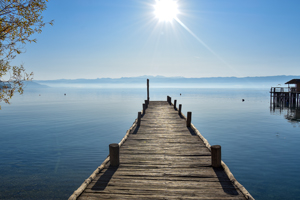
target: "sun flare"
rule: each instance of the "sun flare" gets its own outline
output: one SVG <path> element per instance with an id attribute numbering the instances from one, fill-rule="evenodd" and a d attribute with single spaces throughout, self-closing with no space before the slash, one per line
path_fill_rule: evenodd
<path id="1" fill-rule="evenodd" d="M 172 21 L 175 17 L 176 19 L 177 14 L 179 13 L 178 9 L 178 5 L 176 1 L 172 0 L 156 0 L 156 5 L 154 6 L 155 10 L 154 12 L 156 17 L 161 21 Z"/>

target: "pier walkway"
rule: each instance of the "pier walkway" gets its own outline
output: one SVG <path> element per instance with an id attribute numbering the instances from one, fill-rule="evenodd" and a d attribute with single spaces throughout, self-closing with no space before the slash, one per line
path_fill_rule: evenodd
<path id="1" fill-rule="evenodd" d="M 84 187 L 81 192 L 71 196 L 70 199 L 90 200 L 99 199 L 211 199 L 219 200 L 224 199 L 253 199 L 249 193 L 249 197 L 242 192 L 241 187 L 246 191 L 242 186 L 238 187 L 234 184 L 233 177 L 228 176 L 223 167 L 213 168 L 211 164 L 211 152 L 197 134 L 193 128 L 187 128 L 185 117 L 178 114 L 178 111 L 166 101 L 150 101 L 146 113 L 142 115 L 140 127 L 136 125 L 128 132 L 129 134 L 125 141 L 120 147 L 120 165 L 117 167 L 110 167 L 109 158 Z"/>

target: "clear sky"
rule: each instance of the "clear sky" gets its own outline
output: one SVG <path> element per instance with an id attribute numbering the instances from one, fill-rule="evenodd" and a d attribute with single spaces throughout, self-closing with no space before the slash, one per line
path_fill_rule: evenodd
<path id="1" fill-rule="evenodd" d="M 39 40 L 36 44 L 26 44 L 26 53 L 19 55 L 12 63 L 16 65 L 23 64 L 26 69 L 34 72 L 34 79 L 39 80 L 84 78 L 89 79 L 108 77 L 114 78 L 147 75 L 151 75 L 195 77 L 222 77 L 235 76 L 240 77 L 251 76 L 300 75 L 300 0 L 177 0 L 178 10 L 177 18 L 167 22 L 159 20 L 154 13 L 156 0 L 49 0 L 48 7 L 44 14 L 45 22 L 54 19 L 54 26 L 49 25 L 44 28 L 42 33 L 34 36 Z"/>

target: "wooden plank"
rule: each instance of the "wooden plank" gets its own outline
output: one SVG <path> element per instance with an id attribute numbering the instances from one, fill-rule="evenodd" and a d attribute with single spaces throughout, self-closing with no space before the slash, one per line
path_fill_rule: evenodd
<path id="1" fill-rule="evenodd" d="M 95 185 L 99 186 L 108 185 L 117 185 L 128 186 L 135 185 L 134 189 L 135 188 L 139 187 L 143 187 L 146 185 L 165 186 L 177 188 L 199 188 L 197 189 L 206 188 L 217 188 L 226 186 L 228 188 L 234 188 L 230 182 L 231 181 L 225 181 L 221 183 L 220 181 L 213 181 L 207 182 L 201 181 L 203 182 L 189 180 L 175 181 L 157 180 L 153 180 L 150 182 L 149 180 L 141 179 L 132 179 L 132 181 L 128 182 L 128 180 L 124 179 L 120 179 L 114 178 L 114 180 L 110 180 L 108 184 L 105 180 L 101 180 L 93 181 L 87 188 L 91 189 L 91 188 L 95 187 Z"/>
<path id="2" fill-rule="evenodd" d="M 186 121 L 178 115 L 178 111 L 174 110 L 174 107 L 166 102 L 156 101 L 150 101 L 146 113 L 142 116 L 140 126 L 136 126 L 136 130 L 132 130 L 124 144 L 120 148 L 120 165 L 116 168 L 109 167 L 109 164 L 97 174 L 96 178 L 88 185 L 78 199 L 90 200 L 99 199 L 211 199 L 246 199 L 239 190 L 231 182 L 222 168 L 211 168 L 211 153 L 199 137 L 192 131 L 186 127 Z"/>
<path id="3" fill-rule="evenodd" d="M 91 193 L 83 193 L 80 198 L 88 200 L 108 199 L 131 199 L 136 200 L 134 199 L 142 200 L 140 199 L 159 200 L 165 200 L 167 199 L 165 195 L 164 194 L 158 195 L 160 194 L 154 195 L 149 196 L 151 195 L 125 194 L 101 194 L 101 198 L 99 194 Z M 215 197 L 195 196 L 185 196 L 184 199 L 191 200 L 189 199 L 198 200 L 220 200 L 220 198 L 219 197 Z M 241 200 L 246 198 L 240 197 L 222 197 L 222 199 L 227 200 Z M 181 200 L 184 198 L 180 197 L 179 197 L 175 195 L 170 195 L 169 194 L 168 199 Z"/>

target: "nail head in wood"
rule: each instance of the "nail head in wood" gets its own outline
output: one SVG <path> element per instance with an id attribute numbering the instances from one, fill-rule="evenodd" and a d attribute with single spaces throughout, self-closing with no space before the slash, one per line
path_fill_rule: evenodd
<path id="1" fill-rule="evenodd" d="M 189 127 L 191 126 L 191 122 L 192 112 L 187 112 L 187 117 L 186 126 Z"/>
<path id="2" fill-rule="evenodd" d="M 214 145 L 212 146 L 211 147 L 211 157 L 212 167 L 221 167 L 221 146 L 219 145 Z"/>
<path id="3" fill-rule="evenodd" d="M 113 143 L 109 145 L 109 150 L 110 160 L 110 164 L 113 168 L 114 167 L 118 166 L 120 162 L 119 157 L 119 147 L 118 143 Z"/>

